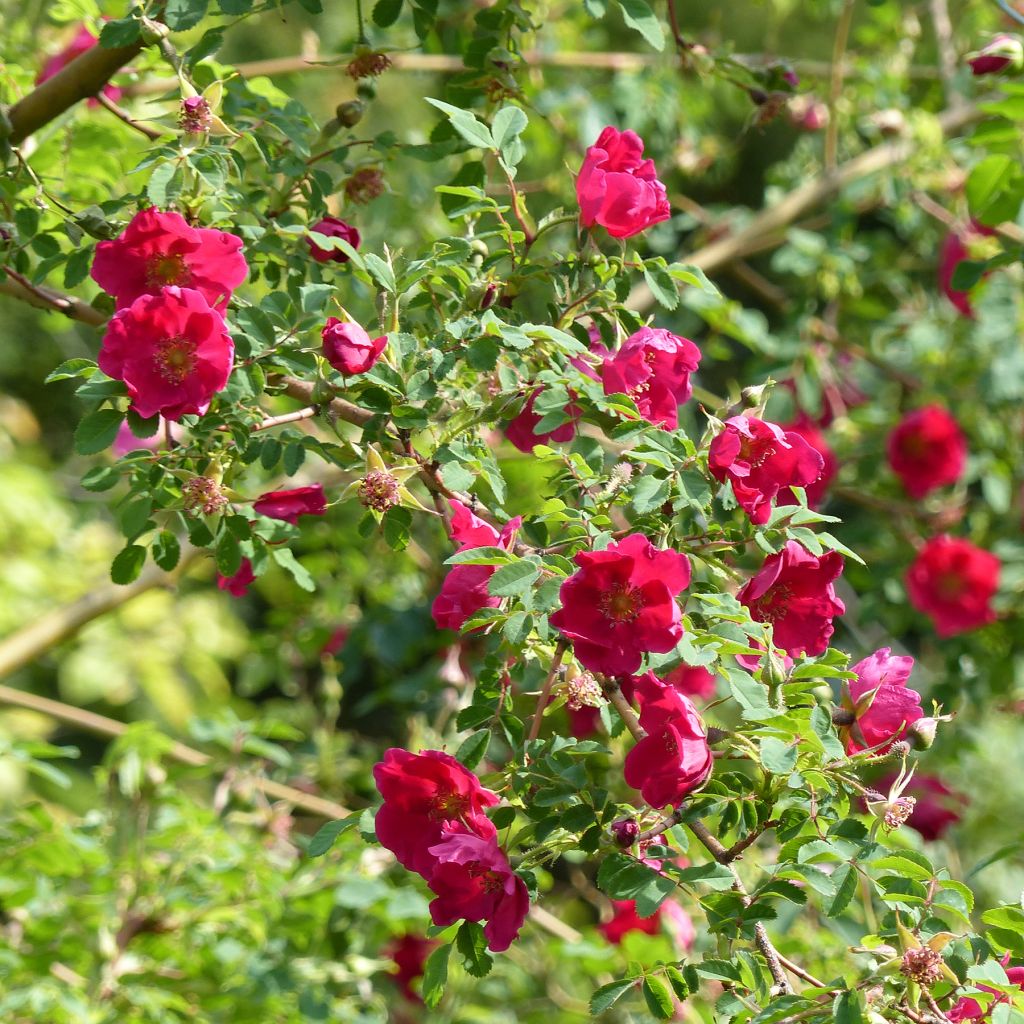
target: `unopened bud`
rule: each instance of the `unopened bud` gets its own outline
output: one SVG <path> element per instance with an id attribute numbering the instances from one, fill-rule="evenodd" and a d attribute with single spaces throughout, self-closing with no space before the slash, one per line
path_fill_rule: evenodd
<path id="1" fill-rule="evenodd" d="M 353 127 L 361 120 L 365 113 L 366 105 L 362 100 L 357 99 L 345 102 L 338 105 L 335 112 L 335 116 L 340 125 L 347 127 Z"/>
<path id="2" fill-rule="evenodd" d="M 932 745 L 935 739 L 939 718 L 927 717 L 917 720 L 907 728 L 907 737 L 912 747 L 916 750 L 928 750 Z"/>
<path id="3" fill-rule="evenodd" d="M 1001 34 L 994 37 L 980 50 L 968 55 L 968 62 L 974 76 L 979 76 L 1007 72 L 1016 72 L 1024 68 L 1024 47 L 1019 37 L 1009 34 Z"/>
<path id="4" fill-rule="evenodd" d="M 625 849 L 633 845 L 640 833 L 640 829 L 636 820 L 632 818 L 621 818 L 612 822 L 610 829 L 614 840 L 621 848 Z"/>

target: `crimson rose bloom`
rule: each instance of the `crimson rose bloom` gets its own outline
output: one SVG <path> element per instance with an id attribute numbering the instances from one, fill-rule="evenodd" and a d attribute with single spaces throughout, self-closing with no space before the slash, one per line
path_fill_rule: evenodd
<path id="1" fill-rule="evenodd" d="M 934 841 L 942 837 L 951 826 L 961 820 L 960 810 L 966 802 L 965 796 L 949 787 L 938 776 L 917 772 L 903 790 L 903 795 L 915 798 L 916 803 L 906 823 L 929 841 Z M 886 793 L 896 781 L 897 775 L 891 774 L 880 780 L 875 787 Z"/>
<path id="2" fill-rule="evenodd" d="M 220 314 L 211 308 L 198 290 L 171 286 L 156 294 L 140 296 L 131 306 L 119 310 L 108 324 L 98 357 L 99 368 L 109 376 L 126 382 L 134 410 L 144 419 L 160 414 L 166 419 L 176 421 L 189 414 L 204 415 L 214 394 L 226 386 L 232 368 L 234 346 Z"/>
<path id="3" fill-rule="evenodd" d="M 642 416 L 653 424 L 673 430 L 678 426 L 678 406 L 686 402 L 692 394 L 690 375 L 698 369 L 702 354 L 693 342 L 664 330 L 644 327 L 629 337 L 615 354 L 603 362 L 601 374 L 605 395 L 624 393 L 634 400 Z"/>
<path id="4" fill-rule="evenodd" d="M 620 944 L 628 933 L 635 931 L 654 936 L 660 932 L 663 921 L 668 928 L 676 947 L 683 951 L 691 949 L 697 933 L 689 915 L 673 900 L 664 901 L 649 917 L 641 918 L 637 912 L 635 900 L 612 900 L 614 914 L 610 920 L 599 925 L 598 929 L 607 941 L 614 944 Z"/>
<path id="5" fill-rule="evenodd" d="M 931 618 L 940 637 L 948 637 L 979 627 L 995 620 L 996 616 L 989 604 L 999 585 L 1000 562 L 997 557 L 964 539 L 941 535 L 929 540 L 920 551 L 907 573 L 906 582 L 911 605 Z"/>
<path id="6" fill-rule="evenodd" d="M 716 692 L 716 675 L 703 667 L 682 664 L 664 676 L 663 681 L 666 685 L 673 687 L 683 694 L 689 697 L 695 697 L 705 700 L 712 698 Z"/>
<path id="7" fill-rule="evenodd" d="M 361 240 L 359 230 L 336 217 L 326 216 L 312 226 L 311 230 L 325 236 L 341 238 L 355 249 L 359 247 Z M 326 250 L 318 247 L 312 239 L 307 237 L 306 241 L 313 259 L 322 263 L 332 261 L 342 263 L 348 262 L 350 257 L 339 249 Z"/>
<path id="8" fill-rule="evenodd" d="M 739 601 L 747 607 L 754 621 L 772 623 L 774 645 L 793 657 L 804 653 L 813 656 L 823 653 L 833 632 L 832 618 L 845 612 L 845 605 L 836 596 L 833 583 L 843 571 L 843 559 L 837 552 L 831 551 L 816 557 L 795 541 L 788 541 L 781 552 L 767 557 L 761 569 L 737 594 Z"/>
<path id="9" fill-rule="evenodd" d="M 848 702 L 857 719 L 846 738 L 847 753 L 852 754 L 867 748 L 880 747 L 879 752 L 887 751 L 895 741 L 903 738 L 911 724 L 924 716 L 920 694 L 906 685 L 914 666 L 914 658 L 906 656 L 892 656 L 890 648 L 882 648 L 851 668 L 858 678 L 848 681 Z"/>
<path id="10" fill-rule="evenodd" d="M 432 940 L 416 934 L 407 934 L 393 940 L 383 952 L 394 962 L 396 969 L 392 975 L 402 995 L 411 1002 L 422 1003 L 422 999 L 411 987 L 412 983 L 423 975 L 426 961 L 429 955 L 438 944 L 436 940 Z"/>
<path id="11" fill-rule="evenodd" d="M 251 561 L 247 558 L 243 558 L 240 568 L 233 576 L 226 577 L 218 573 L 217 584 L 219 589 L 229 592 L 235 597 L 242 597 L 247 594 L 249 586 L 256 578 L 253 571 Z"/>
<path id="12" fill-rule="evenodd" d="M 385 335 L 372 339 L 360 325 L 354 322 L 344 322 L 331 316 L 327 321 L 322 333 L 324 356 L 333 368 L 345 375 L 352 376 L 366 372 L 377 362 L 387 345 L 388 340 Z"/>
<path id="13" fill-rule="evenodd" d="M 194 289 L 202 294 L 208 303 L 220 312 L 225 310 L 232 291 L 246 279 L 249 267 L 242 253 L 242 239 L 233 234 L 215 229 L 192 228 L 180 214 L 148 208 L 137 213 L 117 239 L 98 243 L 90 274 L 103 290 L 114 297 L 118 309 L 130 305 L 140 296 L 157 293 L 168 285 Z"/>
<path id="14" fill-rule="evenodd" d="M 820 478 L 824 463 L 822 456 L 797 432 L 786 433 L 778 425 L 741 414 L 726 421 L 724 430 L 712 440 L 709 450 L 709 470 L 719 482 L 730 481 L 737 502 L 748 515 L 752 523 L 759 525 L 767 522 L 771 513 L 772 501 L 781 489 L 797 486 L 806 487 Z"/>
<path id="15" fill-rule="evenodd" d="M 967 443 L 958 423 L 948 411 L 936 405 L 930 405 L 906 414 L 890 435 L 887 444 L 889 464 L 910 496 L 919 499 L 936 489 L 956 482 L 962 474 L 966 463 Z"/>
<path id="16" fill-rule="evenodd" d="M 819 509 L 824 501 L 829 487 L 839 468 L 838 461 L 823 433 L 809 417 L 802 415 L 791 424 L 781 425 L 781 429 L 788 434 L 797 434 L 822 457 L 822 470 L 817 480 L 804 486 L 808 505 L 812 509 Z M 779 491 L 776 501 L 778 505 L 797 504 L 795 495 L 787 488 Z"/>
<path id="17" fill-rule="evenodd" d="M 323 486 L 319 483 L 303 487 L 268 492 L 259 497 L 253 504 L 254 511 L 265 516 L 295 524 L 301 515 L 323 516 L 326 512 L 326 500 Z"/>
<path id="18" fill-rule="evenodd" d="M 99 42 L 98 38 L 84 25 L 80 25 L 74 37 L 60 52 L 51 57 L 46 61 L 36 79 L 35 84 L 40 84 L 54 76 L 73 60 L 89 50 Z M 116 102 L 122 96 L 122 90 L 114 85 L 108 84 L 102 88 L 102 93 L 112 101 Z M 97 105 L 96 99 L 89 99 L 89 106 Z"/>
<path id="19" fill-rule="evenodd" d="M 589 227 L 598 224 L 606 228 L 614 238 L 627 238 L 671 217 L 671 210 L 664 185 L 658 180 L 653 160 L 642 160 L 644 143 L 633 131 L 623 131 L 608 125 L 602 132 L 595 144 L 588 148 L 576 184 L 582 226 Z"/>
<path id="20" fill-rule="evenodd" d="M 561 607 L 549 620 L 573 644 L 576 658 L 587 669 L 616 676 L 632 674 L 639 668 L 644 652 L 666 653 L 674 648 L 682 636 L 681 613 L 675 597 L 690 584 L 690 564 L 685 556 L 671 549 L 657 550 L 643 534 L 632 534 L 600 551 L 580 551 L 573 559 L 580 568 L 560 586 Z"/>
<path id="21" fill-rule="evenodd" d="M 628 754 L 624 763 L 624 777 L 627 784 L 639 790 L 645 801 L 655 808 L 680 804 L 687 795 L 704 784 L 712 770 L 713 759 L 702 720 L 689 698 L 671 686 L 666 686 L 650 672 L 635 680 L 636 691 L 640 702 L 640 724 L 647 733 Z"/>
<path id="22" fill-rule="evenodd" d="M 487 922 L 483 930 L 491 950 L 497 953 L 506 950 L 517 936 L 529 909 L 529 897 L 525 883 L 513 872 L 504 853 L 499 849 L 494 839 L 487 840 L 474 835 L 448 834 L 441 842 L 430 847 L 429 852 L 438 862 L 427 883 L 437 897 L 429 904 L 433 924 L 444 927 L 461 919 Z"/>
<path id="23" fill-rule="evenodd" d="M 499 607 L 500 599 L 489 594 L 488 583 L 498 566 L 488 565 L 455 565 L 449 571 L 439 593 L 432 604 L 431 613 L 437 627 L 458 631 L 471 616 L 484 607 Z M 484 546 L 498 546 L 509 549 L 514 539 L 514 534 L 521 524 L 521 517 L 516 517 L 505 524 L 500 533 L 493 526 L 476 516 L 461 502 L 452 498 L 449 503 L 453 512 L 451 535 L 460 550 Z"/>
<path id="24" fill-rule="evenodd" d="M 482 787 L 477 777 L 451 756 L 441 751 L 429 750 L 416 754 L 397 748 L 389 748 L 373 769 L 375 783 L 384 801 L 376 817 L 375 830 L 380 843 L 392 852 L 403 866 L 420 874 L 429 881 L 436 864 L 436 856 L 428 849 L 443 840 L 445 833 L 459 831 L 493 841 L 497 831 L 484 812 L 484 808 L 499 803 L 496 794 Z"/>
<path id="25" fill-rule="evenodd" d="M 975 1000 L 967 996 L 961 997 L 951 1010 L 947 1011 L 947 1019 L 955 1024 L 964 1021 L 975 1021 L 989 1018 L 994 1007 L 1000 1003 L 1010 1002 L 1008 996 L 980 983 L 977 988 L 994 994 L 996 998 L 990 1002 L 987 1010 L 983 1010 L 980 1004 Z M 1010 983 L 1024 990 L 1024 967 L 1008 967 L 1005 972 Z M 1008 962 L 1009 953 L 1002 961 L 1004 968 Z"/>
<path id="26" fill-rule="evenodd" d="M 505 429 L 506 437 L 518 450 L 531 455 L 534 445 L 573 441 L 576 431 L 576 424 L 581 414 L 579 407 L 572 403 L 567 407 L 571 420 L 549 432 L 537 433 L 535 429 L 542 417 L 534 412 L 534 404 L 543 389 L 535 389 L 528 398 L 523 408 L 508 424 Z"/>
<path id="27" fill-rule="evenodd" d="M 940 289 L 959 312 L 965 317 L 974 318 L 974 312 L 970 292 L 958 291 L 953 288 L 952 281 L 956 268 L 961 261 L 971 258 L 968 245 L 972 235 L 990 236 L 994 233 L 992 229 L 973 220 L 968 228 L 952 232 L 946 236 L 940 249 L 938 274 Z"/>

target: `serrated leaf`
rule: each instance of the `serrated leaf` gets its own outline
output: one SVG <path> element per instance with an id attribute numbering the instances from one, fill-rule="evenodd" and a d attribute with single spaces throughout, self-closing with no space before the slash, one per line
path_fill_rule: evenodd
<path id="1" fill-rule="evenodd" d="M 487 950 L 487 941 L 481 926 L 477 922 L 465 921 L 456 935 L 456 946 L 463 959 L 462 966 L 472 977 L 481 978 L 488 975 L 493 965 L 493 958 Z"/>
<path id="2" fill-rule="evenodd" d="M 598 872 L 597 883 L 599 888 L 613 899 L 632 900 L 636 902 L 637 913 L 642 917 L 650 916 L 676 888 L 676 883 L 636 860 L 621 853 L 613 853 L 602 862 Z"/>
<path id="3" fill-rule="evenodd" d="M 858 874 L 855 868 L 850 864 L 844 864 L 834 872 L 832 878 L 836 885 L 836 894 L 828 904 L 825 911 L 828 917 L 836 917 L 844 911 L 851 901 L 857 890 L 858 882 Z"/>
<path id="4" fill-rule="evenodd" d="M 430 955 L 425 963 L 421 992 L 421 996 L 426 1006 L 431 1009 L 436 1008 L 442 998 L 447 979 L 449 958 L 453 946 L 449 943 L 436 948 Z"/>
<path id="5" fill-rule="evenodd" d="M 633 490 L 632 497 L 633 506 L 639 514 L 646 514 L 661 506 L 670 498 L 671 480 L 650 475 L 639 478 Z"/>
<path id="6" fill-rule="evenodd" d="M 433 98 L 425 97 L 426 101 L 441 111 L 447 116 L 453 127 L 463 138 L 472 145 L 480 148 L 491 149 L 495 148 L 493 139 L 487 126 L 478 120 L 471 112 Z"/>
<path id="7" fill-rule="evenodd" d="M 386 511 L 382 519 L 383 534 L 386 542 L 392 550 L 399 551 L 403 550 L 407 547 L 411 537 L 412 515 L 410 509 L 399 506 L 394 506 Z"/>
<path id="8" fill-rule="evenodd" d="M 88 377 L 97 367 L 96 361 L 85 358 L 77 357 L 64 361 L 55 369 L 48 374 L 44 380 L 44 384 L 84 376 Z M 90 373 L 84 373 L 88 369 Z"/>
<path id="9" fill-rule="evenodd" d="M 456 759 L 468 769 L 473 770 L 484 756 L 487 750 L 490 739 L 490 731 L 486 729 L 470 735 L 459 747 L 455 754 Z"/>
<path id="10" fill-rule="evenodd" d="M 277 547 L 272 550 L 272 555 L 275 561 L 290 574 L 300 588 L 309 592 L 315 591 L 316 587 L 314 579 L 307 569 L 298 562 L 290 548 L 284 547 Z"/>
<path id="11" fill-rule="evenodd" d="M 497 597 L 508 597 L 527 592 L 540 574 L 540 567 L 535 563 L 525 558 L 499 567 L 488 581 L 488 591 L 490 595 Z"/>
<path id="12" fill-rule="evenodd" d="M 374 23 L 380 27 L 385 28 L 395 23 L 400 15 L 403 4 L 403 0 L 378 0 L 373 9 L 372 16 Z"/>
<path id="13" fill-rule="evenodd" d="M 110 573 L 111 579 L 115 584 L 126 585 L 136 580 L 139 576 L 146 560 L 146 548 L 139 545 L 131 544 L 120 551 L 113 561 Z"/>
<path id="14" fill-rule="evenodd" d="M 331 849 L 339 836 L 349 829 L 357 825 L 360 819 L 360 814 L 352 814 L 345 818 L 327 822 L 315 833 L 310 842 L 307 852 L 308 857 L 317 857 L 321 856 Z"/>
<path id="15" fill-rule="evenodd" d="M 835 1024 L 863 1024 L 863 1017 L 860 993 L 853 991 L 843 991 L 836 996 L 832 1008 L 832 1016 Z"/>
<path id="16" fill-rule="evenodd" d="M 637 979 L 624 979 L 603 985 L 592 995 L 590 1002 L 590 1013 L 594 1016 L 600 1015 L 617 1002 L 621 996 L 637 985 Z"/>
<path id="17" fill-rule="evenodd" d="M 158 166 L 153 172 L 147 184 L 146 189 L 147 196 L 151 203 L 162 208 L 173 205 L 182 191 L 183 180 L 175 163 L 165 163 Z"/>
<path id="18" fill-rule="evenodd" d="M 101 29 L 99 39 L 100 45 L 105 48 L 116 48 L 129 46 L 137 41 L 140 35 L 140 20 L 129 17 L 105 22 Z"/>
<path id="19" fill-rule="evenodd" d="M 674 1016 L 674 1004 L 670 990 L 661 979 L 654 976 L 646 976 L 642 984 L 641 990 L 648 1008 L 656 1019 L 668 1020 Z"/>
<path id="20" fill-rule="evenodd" d="M 74 446 L 77 453 L 84 455 L 95 454 L 110 447 L 113 442 L 124 419 L 124 413 L 115 409 L 101 409 L 85 416 L 77 426 L 74 436 Z"/>
<path id="21" fill-rule="evenodd" d="M 794 747 L 775 737 L 766 737 L 761 740 L 760 747 L 760 757 L 761 763 L 770 773 L 780 775 L 788 775 L 795 769 L 797 758 L 797 752 Z"/>
<path id="22" fill-rule="evenodd" d="M 152 554 L 154 562 L 165 571 L 171 571 L 176 567 L 180 559 L 180 543 L 174 534 L 168 531 L 162 531 L 155 539 L 152 545 Z"/>
<path id="23" fill-rule="evenodd" d="M 635 30 L 656 50 L 660 51 L 664 49 L 665 41 L 664 35 L 660 21 L 645 0 L 618 0 L 626 24 Z"/>
<path id="24" fill-rule="evenodd" d="M 679 306 L 679 297 L 677 285 L 663 260 L 657 261 L 652 260 L 647 262 L 644 267 L 644 274 L 645 280 L 656 300 L 666 309 L 673 310 Z"/>

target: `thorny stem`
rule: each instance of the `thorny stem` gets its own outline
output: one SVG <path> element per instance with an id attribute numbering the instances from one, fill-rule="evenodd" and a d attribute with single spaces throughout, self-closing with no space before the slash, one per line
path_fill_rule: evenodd
<path id="1" fill-rule="evenodd" d="M 626 728 L 638 742 L 647 736 L 631 706 L 623 694 L 619 684 L 615 679 L 601 679 L 603 693 L 619 714 Z"/>
<path id="2" fill-rule="evenodd" d="M 552 688 L 568 646 L 565 640 L 560 640 L 556 646 L 548 674 L 544 681 L 539 695 L 537 704 L 526 740 L 527 745 L 539 736 L 544 710 L 550 698 Z"/>

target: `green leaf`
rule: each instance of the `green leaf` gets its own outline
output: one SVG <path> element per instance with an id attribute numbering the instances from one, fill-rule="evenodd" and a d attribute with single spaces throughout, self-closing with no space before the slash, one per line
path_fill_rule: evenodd
<path id="1" fill-rule="evenodd" d="M 642 992 L 648 1008 L 655 1018 L 663 1020 L 670 1020 L 674 1014 L 674 1005 L 671 993 L 663 981 L 655 976 L 646 976 L 642 984 Z"/>
<path id="2" fill-rule="evenodd" d="M 449 957 L 453 946 L 449 943 L 436 948 L 427 959 L 424 970 L 421 995 L 426 1006 L 431 1009 L 436 1008 L 440 1001 L 447 981 Z"/>
<path id="3" fill-rule="evenodd" d="M 507 597 L 517 595 L 528 591 L 540 574 L 540 567 L 534 562 L 526 558 L 500 567 L 491 577 L 488 583 L 488 592 L 494 597 Z"/>
<path id="4" fill-rule="evenodd" d="M 129 17 L 108 21 L 104 24 L 100 32 L 99 41 L 101 46 L 105 48 L 115 48 L 129 46 L 136 42 L 140 36 L 140 21 L 134 18 Z"/>
<path id="5" fill-rule="evenodd" d="M 639 514 L 646 514 L 663 505 L 670 498 L 671 480 L 651 475 L 640 477 L 633 490 L 632 499 L 633 506 Z"/>
<path id="6" fill-rule="evenodd" d="M 844 864 L 833 873 L 832 879 L 836 885 L 836 893 L 826 908 L 825 912 L 828 917 L 836 917 L 844 911 L 851 901 L 857 890 L 858 880 L 858 873 L 852 864 Z"/>
<path id="7" fill-rule="evenodd" d="M 836 996 L 832 1008 L 832 1017 L 835 1024 L 863 1024 L 863 1017 L 860 994 L 855 991 L 843 991 Z"/>
<path id="8" fill-rule="evenodd" d="M 168 0 L 164 9 L 164 19 L 169 28 L 175 31 L 187 30 L 196 26 L 206 14 L 208 0 Z"/>
<path id="9" fill-rule="evenodd" d="M 626 24 L 635 30 L 656 50 L 660 51 L 664 49 L 665 42 L 664 35 L 660 22 L 648 3 L 644 0 L 618 0 Z"/>
<path id="10" fill-rule="evenodd" d="M 159 207 L 166 207 L 173 204 L 181 193 L 183 186 L 183 181 L 176 164 L 168 162 L 160 165 L 154 170 L 146 186 L 146 192 L 150 202 Z"/>
<path id="11" fill-rule="evenodd" d="M 307 569 L 298 562 L 290 548 L 286 547 L 277 547 L 272 550 L 273 559 L 289 573 L 300 588 L 309 592 L 315 591 L 316 587 L 314 579 Z"/>
<path id="12" fill-rule="evenodd" d="M 742 717 L 749 721 L 759 721 L 775 717 L 778 713 L 768 705 L 767 689 L 746 672 L 730 671 L 728 675 L 732 695 L 741 708 Z"/>
<path id="13" fill-rule="evenodd" d="M 602 863 L 598 872 L 597 883 L 599 888 L 613 899 L 636 900 L 638 914 L 642 917 L 650 916 L 676 888 L 676 883 L 636 860 L 621 853 L 612 853 Z"/>
<path id="14" fill-rule="evenodd" d="M 82 376 L 89 377 L 95 370 L 97 365 L 95 361 L 90 359 L 78 357 L 63 361 L 57 368 L 50 372 L 44 380 L 44 385 L 63 380 L 76 378 Z M 90 373 L 84 373 L 87 369 Z"/>
<path id="15" fill-rule="evenodd" d="M 655 260 L 648 260 L 644 268 L 644 274 L 645 280 L 656 300 L 666 309 L 673 310 L 679 306 L 679 297 L 677 285 L 664 260 L 659 258 Z"/>
<path id="16" fill-rule="evenodd" d="M 794 747 L 775 737 L 766 737 L 761 740 L 760 747 L 760 759 L 764 768 L 772 774 L 783 775 L 788 775 L 795 769 L 797 758 L 797 752 Z"/>
<path id="17" fill-rule="evenodd" d="M 146 548 L 139 545 L 131 544 L 120 551 L 113 561 L 110 574 L 113 582 L 120 585 L 126 585 L 136 580 L 139 576 L 146 560 Z"/>
<path id="18" fill-rule="evenodd" d="M 392 550 L 399 551 L 403 550 L 407 547 L 411 537 L 411 531 L 412 515 L 410 509 L 400 506 L 394 506 L 385 512 L 382 519 L 383 534 L 386 542 Z"/>
<path id="19" fill-rule="evenodd" d="M 472 145 L 480 148 L 495 149 L 494 141 L 487 126 L 481 122 L 470 112 L 436 99 L 425 97 L 426 101 L 446 114 L 454 129 L 468 142 Z"/>
<path id="20" fill-rule="evenodd" d="M 307 851 L 308 857 L 317 857 L 321 856 L 331 849 L 339 836 L 359 823 L 360 814 L 351 814 L 345 818 L 327 822 L 315 833 L 310 842 Z"/>
<path id="21" fill-rule="evenodd" d="M 176 567 L 180 559 L 180 545 L 174 534 L 166 530 L 159 533 L 152 545 L 152 554 L 154 562 L 165 571 L 171 571 Z"/>
<path id="22" fill-rule="evenodd" d="M 380 27 L 385 28 L 395 23 L 399 18 L 404 0 L 378 0 L 373 9 L 372 16 L 374 23 Z"/>
<path id="23" fill-rule="evenodd" d="M 462 967 L 473 977 L 482 978 L 488 975 L 493 965 L 493 958 L 487 950 L 487 941 L 482 926 L 475 922 L 465 921 L 460 928 L 456 937 L 456 947 L 463 958 Z"/>
<path id="24" fill-rule="evenodd" d="M 981 160 L 970 172 L 965 185 L 965 192 L 971 213 L 979 217 L 996 202 L 1010 186 L 1013 179 L 1017 174 L 1016 161 L 1008 154 L 993 154 Z"/>
<path id="25" fill-rule="evenodd" d="M 502 108 L 495 114 L 492 120 L 491 135 L 502 159 L 509 169 L 514 169 L 525 155 L 525 149 L 519 137 L 528 124 L 527 115 L 518 107 L 509 105 Z"/>
<path id="26" fill-rule="evenodd" d="M 391 294 L 396 293 L 396 282 L 393 269 L 380 257 L 373 253 L 369 252 L 363 255 L 364 263 L 367 271 L 383 290 Z"/>
<path id="27" fill-rule="evenodd" d="M 484 756 L 487 750 L 491 735 L 489 730 L 485 729 L 470 735 L 459 747 L 455 754 L 456 759 L 468 769 L 473 770 Z"/>
<path id="28" fill-rule="evenodd" d="M 625 979 L 611 982 L 600 987 L 592 996 L 590 1002 L 590 1012 L 592 1016 L 598 1016 L 615 1004 L 621 996 L 637 985 L 637 979 Z"/>
<path id="29" fill-rule="evenodd" d="M 74 434 L 74 446 L 77 453 L 84 455 L 95 454 L 109 448 L 115 439 L 124 417 L 124 413 L 115 409 L 101 409 L 85 416 L 78 425 Z"/>

